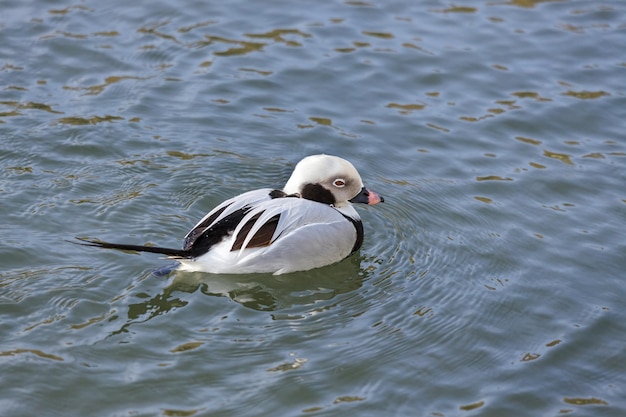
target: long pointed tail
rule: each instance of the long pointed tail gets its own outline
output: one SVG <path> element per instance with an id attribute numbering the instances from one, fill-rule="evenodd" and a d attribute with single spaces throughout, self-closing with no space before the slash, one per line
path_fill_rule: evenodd
<path id="1" fill-rule="evenodd" d="M 113 243 L 106 242 L 84 238 L 77 238 L 81 242 L 76 242 L 68 241 L 72 243 L 85 246 L 89 246 L 110 249 L 117 249 L 122 250 L 155 253 L 166 255 L 170 257 L 181 258 L 190 258 L 191 254 L 187 251 L 180 249 L 174 249 L 170 248 L 136 245 Z"/>

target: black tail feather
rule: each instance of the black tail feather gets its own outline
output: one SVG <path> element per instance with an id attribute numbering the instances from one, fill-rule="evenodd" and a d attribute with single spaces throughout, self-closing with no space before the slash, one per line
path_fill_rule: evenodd
<path id="1" fill-rule="evenodd" d="M 116 249 L 130 251 L 134 251 L 156 253 L 178 258 L 190 258 L 191 256 L 190 252 L 185 250 L 151 246 L 137 245 L 113 243 L 106 242 L 84 238 L 76 238 L 82 242 L 69 242 L 80 245 L 96 247 L 108 249 Z"/>

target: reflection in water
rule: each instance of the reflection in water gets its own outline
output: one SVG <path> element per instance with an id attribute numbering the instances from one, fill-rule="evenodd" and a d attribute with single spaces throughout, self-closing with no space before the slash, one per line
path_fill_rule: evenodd
<path id="1" fill-rule="evenodd" d="M 511 0 L 508 2 L 504 3 L 504 4 L 521 7 L 526 8 L 533 8 L 542 3 L 553 2 L 558 2 L 562 0 Z"/>
<path id="2" fill-rule="evenodd" d="M 175 292 L 192 293 L 199 291 L 208 296 L 227 297 L 245 307 L 259 311 L 275 311 L 285 309 L 295 305 L 308 305 L 324 300 L 329 300 L 338 295 L 360 288 L 369 272 L 360 269 L 361 257 L 354 257 L 338 264 L 313 270 L 277 276 L 266 274 L 237 275 L 176 271 L 171 272 L 174 280 L 158 294 L 151 296 L 145 293 L 140 293 L 136 295 L 142 302 L 128 305 L 128 322 L 113 334 L 124 333 L 133 322 L 144 322 L 177 308 L 185 307 L 189 302 L 176 297 Z M 156 271 L 152 276 L 159 276 L 164 271 Z"/>
<path id="3" fill-rule="evenodd" d="M 297 29 L 276 29 L 265 33 L 255 34 L 246 34 L 245 36 L 252 38 L 271 39 L 278 43 L 284 43 L 290 46 L 302 46 L 299 42 L 285 38 L 291 35 L 295 35 L 299 36 L 303 38 L 308 38 L 313 36 L 309 34 L 301 31 Z"/>
<path id="4" fill-rule="evenodd" d="M 140 81 L 144 81 L 154 77 L 148 76 L 149 77 L 129 76 L 124 76 L 109 76 L 105 78 L 104 82 L 100 84 L 83 87 L 66 86 L 62 87 L 66 90 L 75 91 L 84 91 L 86 95 L 97 95 L 103 92 L 108 87 L 115 84 L 128 80 Z M 123 120 L 122 116 L 114 120 Z"/>
<path id="5" fill-rule="evenodd" d="M 63 114 L 63 111 L 54 110 L 52 106 L 44 103 L 34 102 L 22 102 L 7 100 L 9 101 L 0 101 L 0 106 L 6 106 L 10 108 L 8 111 L 0 111 L 0 117 L 20 116 L 24 113 L 19 110 L 41 110 L 49 113 L 58 114 Z M 20 90 L 23 88 L 14 86 L 12 89 Z M 2 67 L 6 72 L 7 68 Z"/>

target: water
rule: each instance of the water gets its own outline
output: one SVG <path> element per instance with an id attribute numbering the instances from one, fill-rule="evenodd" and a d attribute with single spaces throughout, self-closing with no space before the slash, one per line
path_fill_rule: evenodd
<path id="1" fill-rule="evenodd" d="M 623 416 L 626 412 L 626 317 L 623 278 L 626 263 L 624 97 L 626 6 L 619 1 L 398 2 L 168 2 L 4 2 L 0 22 L 0 191 L 3 222 L 0 231 L 0 405 L 1 415 L 162 415 L 166 416 L 347 415 L 489 416 L 530 415 Z M 193 224 L 220 201 L 247 189 L 282 186 L 300 157 L 321 151 L 346 157 L 357 166 L 367 186 L 385 196 L 385 204 L 360 208 L 367 238 L 359 254 L 344 262 L 317 270 L 280 276 L 229 276 L 168 272 L 169 262 L 158 257 L 79 247 L 66 242 L 78 236 L 176 247 Z"/>

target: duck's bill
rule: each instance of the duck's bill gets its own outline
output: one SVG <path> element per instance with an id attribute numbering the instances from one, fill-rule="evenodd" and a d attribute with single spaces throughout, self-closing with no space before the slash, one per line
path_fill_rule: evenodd
<path id="1" fill-rule="evenodd" d="M 375 192 L 363 187 L 358 195 L 353 198 L 349 201 L 353 203 L 360 203 L 372 205 L 382 202 L 384 202 L 384 198 Z"/>

